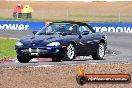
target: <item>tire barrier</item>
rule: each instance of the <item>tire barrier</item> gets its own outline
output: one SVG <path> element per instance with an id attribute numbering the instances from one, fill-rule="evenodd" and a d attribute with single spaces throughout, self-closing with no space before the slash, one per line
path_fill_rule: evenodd
<path id="1" fill-rule="evenodd" d="M 31 7 L 28 5 L 22 6 L 24 5 L 19 4 L 14 8 L 13 13 L 13 17 L 16 18 L 32 18 L 32 14 L 33 10 L 32 7 Z"/>

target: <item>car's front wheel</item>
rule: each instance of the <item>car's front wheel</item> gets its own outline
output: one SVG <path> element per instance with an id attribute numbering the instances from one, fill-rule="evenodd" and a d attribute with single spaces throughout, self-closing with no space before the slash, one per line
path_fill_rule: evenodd
<path id="1" fill-rule="evenodd" d="M 65 53 L 52 58 L 52 61 L 55 62 L 60 62 L 61 60 L 64 61 L 70 61 L 74 59 L 75 59 L 76 55 L 76 49 L 74 44 L 72 43 L 71 43 L 66 47 L 66 51 L 64 52 Z"/>
<path id="2" fill-rule="evenodd" d="M 76 55 L 76 49 L 74 44 L 70 43 L 67 47 L 66 50 L 63 60 L 66 61 L 70 61 L 74 59 L 75 59 Z"/>
<path id="3" fill-rule="evenodd" d="M 105 44 L 101 42 L 100 41 L 99 46 L 97 50 L 92 56 L 93 59 L 96 60 L 102 60 L 105 55 Z"/>
<path id="4" fill-rule="evenodd" d="M 27 63 L 33 58 L 27 57 L 22 57 L 17 55 L 17 58 L 20 63 Z"/>
<path id="5" fill-rule="evenodd" d="M 51 58 L 52 60 L 52 62 L 60 62 L 62 58 L 58 56 Z"/>

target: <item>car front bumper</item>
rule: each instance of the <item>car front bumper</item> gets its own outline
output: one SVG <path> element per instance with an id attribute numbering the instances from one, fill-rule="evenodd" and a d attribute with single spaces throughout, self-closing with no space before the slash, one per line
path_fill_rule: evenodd
<path id="1" fill-rule="evenodd" d="M 66 48 L 65 48 L 59 47 L 61 48 L 16 48 L 16 52 L 18 56 L 27 57 L 25 56 L 30 57 L 53 57 L 63 55 L 65 52 Z"/>

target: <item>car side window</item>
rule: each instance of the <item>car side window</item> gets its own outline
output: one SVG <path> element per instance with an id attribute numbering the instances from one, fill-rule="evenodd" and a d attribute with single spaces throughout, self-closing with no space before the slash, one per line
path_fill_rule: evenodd
<path id="1" fill-rule="evenodd" d="M 78 29 L 77 25 L 74 25 L 70 27 L 69 30 L 72 34 L 77 34 L 77 27 Z"/>
<path id="2" fill-rule="evenodd" d="M 79 27 L 79 31 L 82 35 L 83 31 L 89 31 L 90 35 L 92 32 L 87 26 L 81 26 Z"/>
<path id="3" fill-rule="evenodd" d="M 49 33 L 53 31 L 52 29 L 53 28 L 49 26 L 48 28 L 47 26 L 46 33 Z"/>

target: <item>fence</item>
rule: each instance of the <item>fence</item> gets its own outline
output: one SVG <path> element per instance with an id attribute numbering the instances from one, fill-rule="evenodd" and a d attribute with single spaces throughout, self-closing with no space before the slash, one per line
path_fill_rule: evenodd
<path id="1" fill-rule="evenodd" d="M 32 13 L 33 18 L 41 19 L 45 21 L 49 20 L 53 21 L 58 20 L 70 20 L 77 21 L 94 22 L 128 22 L 132 22 L 132 9 L 131 11 L 132 6 L 132 2 L 126 2 L 128 1 L 120 2 L 86 2 L 88 3 L 80 2 L 36 2 L 32 2 L 29 0 L 29 2 L 19 2 L 24 5 L 27 4 L 29 4 L 34 10 L 33 15 Z M 18 2 L 2 2 L 1 0 L 0 4 L 1 3 L 0 13 L 0 17 L 12 17 L 12 10 L 14 6 L 18 4 Z M 100 0 L 96 0 L 98 1 Z"/>
<path id="2" fill-rule="evenodd" d="M 93 12 L 78 10 L 77 11 L 69 9 L 64 9 L 66 10 L 49 10 L 37 11 L 37 13 L 33 13 L 33 16 L 36 18 L 38 18 L 37 14 L 41 14 L 38 16 L 42 19 L 47 19 L 51 20 L 49 19 L 60 20 L 71 20 L 76 21 L 91 22 L 132 22 L 132 16 L 131 12 L 125 13 L 116 12 L 110 13 L 104 13 L 106 12 L 102 13 L 104 12 L 101 13 L 97 12 Z"/>
<path id="3" fill-rule="evenodd" d="M 74 8 L 72 11 L 72 9 L 56 10 L 48 9 L 50 10 L 44 9 L 42 10 L 38 10 L 37 12 L 37 10 L 32 14 L 33 18 L 41 19 L 46 20 L 52 20 L 50 21 L 57 20 L 69 20 L 76 21 L 91 22 L 132 22 L 132 16 L 131 12 L 125 13 L 116 12 L 112 13 L 104 13 L 92 12 L 79 10 L 75 11 Z M 0 16 L 3 17 L 12 17 L 12 10 L 6 10 L 0 9 L 1 12 L 5 11 L 4 12 L 6 13 L 0 13 Z M 8 13 L 10 14 L 7 14 Z"/>

